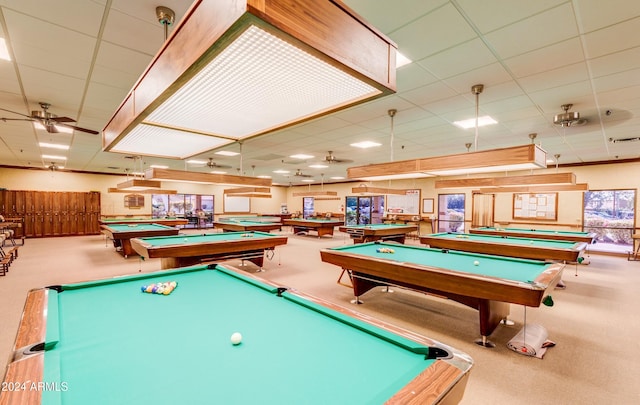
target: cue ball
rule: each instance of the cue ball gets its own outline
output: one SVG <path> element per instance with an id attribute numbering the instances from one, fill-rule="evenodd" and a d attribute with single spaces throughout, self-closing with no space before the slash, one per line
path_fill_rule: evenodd
<path id="1" fill-rule="evenodd" d="M 481 263 L 480 262 L 476 260 L 476 261 L 473 262 L 474 265 L 477 266 Z"/>
<path id="2" fill-rule="evenodd" d="M 233 345 L 237 345 L 241 343 L 242 339 L 242 335 L 238 332 L 236 332 L 232 334 L 230 340 Z"/>

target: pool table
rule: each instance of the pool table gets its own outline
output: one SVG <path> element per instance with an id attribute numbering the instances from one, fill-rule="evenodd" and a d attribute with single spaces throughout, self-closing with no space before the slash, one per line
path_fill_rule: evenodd
<path id="1" fill-rule="evenodd" d="M 145 218 L 141 219 L 127 218 L 104 218 L 99 220 L 99 225 L 124 224 L 142 224 L 153 223 L 170 226 L 183 226 L 188 224 L 188 220 L 183 218 Z"/>
<path id="2" fill-rule="evenodd" d="M 446 251 L 418 246 L 404 245 L 379 241 L 320 250 L 322 261 L 339 266 L 350 273 L 356 303 L 361 303 L 359 297 L 376 286 L 396 285 L 448 298 L 478 310 L 481 339 L 478 343 L 489 347 L 493 345 L 487 338 L 509 314 L 510 303 L 538 308 L 543 301 L 549 302 L 548 293 L 560 281 L 565 264 L 495 256 L 456 251 Z M 392 253 L 379 250 L 390 249 Z"/>
<path id="3" fill-rule="evenodd" d="M 213 222 L 214 227 L 221 229 L 225 232 L 250 231 L 257 231 L 268 232 L 272 230 L 280 230 L 282 225 L 278 222 L 264 222 L 248 220 L 220 220 Z"/>
<path id="4" fill-rule="evenodd" d="M 572 262 L 581 261 L 580 255 L 588 247 L 587 243 L 562 240 L 528 238 L 475 234 L 442 233 L 426 235 L 420 236 L 420 242 L 433 248 L 460 250 L 461 251 L 529 259 Z"/>
<path id="5" fill-rule="evenodd" d="M 180 229 L 164 225 L 151 223 L 141 223 L 139 224 L 118 224 L 100 225 L 101 229 L 108 239 L 112 239 L 115 247 L 126 258 L 131 255 L 136 253 L 132 248 L 130 241 L 133 238 L 139 237 L 162 236 L 178 235 Z"/>
<path id="6" fill-rule="evenodd" d="M 476 228 L 471 228 L 468 233 L 490 235 L 507 236 L 529 238 L 537 238 L 559 240 L 565 240 L 577 242 L 583 242 L 589 244 L 595 243 L 596 234 L 591 232 L 567 231 L 560 231 L 544 229 L 508 228 L 484 227 L 480 227 Z"/>
<path id="7" fill-rule="evenodd" d="M 241 216 L 223 217 L 219 218 L 219 221 L 243 221 L 264 222 L 270 222 L 281 223 L 281 217 L 272 215 L 247 215 L 245 216 Z"/>
<path id="8" fill-rule="evenodd" d="M 285 219 L 282 224 L 291 226 L 294 234 L 311 231 L 315 231 L 319 238 L 325 235 L 334 235 L 334 226 L 339 226 L 344 224 L 344 222 L 339 220 L 325 219 Z"/>
<path id="9" fill-rule="evenodd" d="M 469 356 L 443 344 L 291 289 L 287 289 L 229 266 L 209 265 L 31 290 L 28 294 L 12 355 L 5 373 L 3 387 L 11 388 L 0 393 L 0 404 L 150 404 L 154 405 L 210 403 L 231 404 L 303 404 L 370 403 L 411 404 L 456 403 L 461 400 L 473 364 Z M 169 296 L 140 292 L 143 285 L 174 280 L 178 285 Z M 234 332 L 242 333 L 242 341 L 235 346 L 229 339 Z"/>
<path id="10" fill-rule="evenodd" d="M 252 231 L 250 232 L 234 232 L 195 234 L 163 237 L 134 238 L 130 241 L 133 249 L 144 258 L 161 258 L 161 268 L 166 269 L 189 266 L 207 261 L 214 261 L 229 260 L 234 258 L 248 260 L 262 268 L 265 252 L 274 250 L 276 246 L 287 244 L 287 237 L 263 232 Z"/>
<path id="11" fill-rule="evenodd" d="M 395 241 L 399 243 L 404 243 L 407 234 L 418 231 L 418 225 L 392 224 L 370 224 L 368 225 L 358 225 L 340 226 L 339 229 L 342 232 L 348 233 L 351 239 L 356 243 L 364 243 L 379 240 Z"/>

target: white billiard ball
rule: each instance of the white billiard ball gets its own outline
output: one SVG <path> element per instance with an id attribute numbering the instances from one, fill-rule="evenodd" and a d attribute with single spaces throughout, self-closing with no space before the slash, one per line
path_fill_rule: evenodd
<path id="1" fill-rule="evenodd" d="M 241 333 L 237 332 L 236 332 L 232 334 L 230 340 L 233 345 L 237 345 L 241 343 L 242 339 L 242 337 Z"/>
<path id="2" fill-rule="evenodd" d="M 481 263 L 477 260 L 473 262 L 474 266 L 477 266 Z"/>

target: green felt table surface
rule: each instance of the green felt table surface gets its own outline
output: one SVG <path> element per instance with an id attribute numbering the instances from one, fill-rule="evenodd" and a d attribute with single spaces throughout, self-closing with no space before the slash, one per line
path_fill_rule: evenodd
<path id="1" fill-rule="evenodd" d="M 306 222 L 315 223 L 336 222 L 344 222 L 339 220 L 334 219 L 324 218 L 310 219 L 312 218 L 304 219 L 297 218 L 293 219 L 285 220 L 287 221 L 291 221 Z"/>
<path id="2" fill-rule="evenodd" d="M 164 246 L 186 244 L 209 243 L 213 243 L 218 242 L 223 243 L 227 241 L 241 240 L 255 238 L 274 238 L 281 237 L 280 235 L 272 234 L 265 232 L 252 231 L 248 232 L 230 232 L 218 233 L 198 234 L 176 235 L 172 236 L 150 237 L 141 238 L 139 239 L 152 246 Z"/>
<path id="3" fill-rule="evenodd" d="M 215 221 L 220 224 L 232 224 L 246 226 L 271 226 L 278 225 L 277 223 L 269 221 L 265 221 L 243 220 L 230 220 L 222 219 L 218 221 Z"/>
<path id="4" fill-rule="evenodd" d="M 105 225 L 113 232 L 129 232 L 142 231 L 165 230 L 170 230 L 176 228 L 165 225 L 150 223 L 140 223 L 133 226 L 126 224 L 113 224 Z"/>
<path id="5" fill-rule="evenodd" d="M 271 216 L 239 216 L 235 217 L 228 217 L 220 218 L 218 222 L 234 222 L 242 221 L 265 222 L 280 222 L 282 218 Z"/>
<path id="6" fill-rule="evenodd" d="M 512 237 L 510 236 L 506 237 L 493 235 L 471 234 L 445 233 L 438 233 L 425 236 L 430 237 L 449 239 L 458 239 L 468 241 L 473 241 L 481 243 L 490 243 L 514 245 L 518 246 L 541 247 L 556 249 L 573 249 L 578 243 L 570 241 L 532 238 Z"/>
<path id="7" fill-rule="evenodd" d="M 392 243 L 369 242 L 361 244 L 347 245 L 330 249 L 375 258 L 439 268 L 477 275 L 493 277 L 519 282 L 530 283 L 537 278 L 539 274 L 548 269 L 552 265 L 542 261 L 522 259 L 471 253 L 450 250 L 446 253 L 439 249 L 435 249 L 410 245 L 403 245 Z M 395 253 L 377 252 L 381 248 L 391 248 Z M 477 261 L 478 265 L 473 264 Z"/>
<path id="8" fill-rule="evenodd" d="M 351 324 L 346 316 L 285 292 L 282 297 L 277 297 L 273 288 L 224 270 L 209 270 L 201 266 L 188 268 L 96 282 L 63 286 L 63 292 L 50 291 L 47 328 L 58 329 L 57 343 L 45 353 L 45 381 L 64 381 L 68 388 L 65 392 L 47 391 L 43 393 L 43 404 L 284 404 L 380 404 L 435 361 L 426 359 L 419 344 L 356 320 Z M 176 281 L 178 287 L 168 296 L 143 293 L 141 287 L 150 283 Z M 229 342 L 234 331 L 243 334 L 242 344 L 235 346 Z"/>
<path id="9" fill-rule="evenodd" d="M 541 229 L 515 228 L 502 228 L 498 229 L 494 227 L 479 227 L 478 230 L 484 230 L 513 232 L 524 233 L 530 233 L 533 235 L 541 235 L 548 234 L 550 235 L 555 234 L 572 236 L 589 236 L 590 232 L 574 231 L 551 230 Z"/>
<path id="10" fill-rule="evenodd" d="M 356 225 L 349 225 L 345 226 L 345 228 L 350 229 L 387 229 L 400 228 L 415 227 L 415 225 L 397 224 L 384 224 L 380 223 L 382 224 L 378 224 Z"/>

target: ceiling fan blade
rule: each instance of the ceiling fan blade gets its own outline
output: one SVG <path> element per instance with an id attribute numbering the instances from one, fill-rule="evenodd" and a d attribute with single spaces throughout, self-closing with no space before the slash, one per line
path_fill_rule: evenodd
<path id="1" fill-rule="evenodd" d="M 0 121 L 6 122 L 7 121 L 33 121 L 33 119 L 27 118 L 10 118 L 0 117 Z"/>
<path id="2" fill-rule="evenodd" d="M 77 131 L 84 132 L 90 134 L 97 135 L 100 133 L 97 131 L 80 127 L 67 124 L 63 123 L 59 123 L 56 125 L 59 125 L 70 128 Z"/>
<path id="3" fill-rule="evenodd" d="M 20 113 L 10 110 L 2 108 L 0 108 L 0 110 L 8 112 L 14 114 L 23 116 L 28 118 L 30 119 L 33 118 L 28 115 Z"/>
<path id="4" fill-rule="evenodd" d="M 49 121 L 54 121 L 57 123 L 61 123 L 76 122 L 76 121 L 68 117 L 51 117 L 47 119 L 51 120 Z"/>

